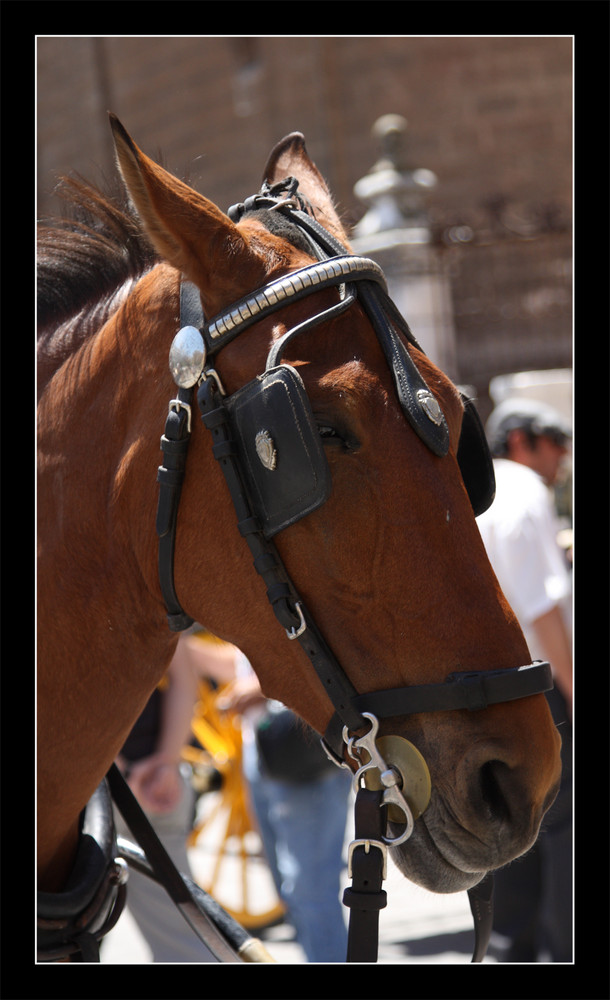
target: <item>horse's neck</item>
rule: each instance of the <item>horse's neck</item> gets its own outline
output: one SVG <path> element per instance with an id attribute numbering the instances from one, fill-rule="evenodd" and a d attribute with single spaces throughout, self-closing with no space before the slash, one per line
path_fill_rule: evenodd
<path id="1" fill-rule="evenodd" d="M 113 760 L 169 662 L 176 641 L 167 628 L 157 584 L 155 538 L 154 534 L 159 433 L 143 434 L 142 428 L 158 427 L 159 415 L 154 383 L 142 386 L 141 373 L 125 356 L 129 339 L 119 310 L 115 330 L 108 325 L 82 345 L 49 382 L 40 402 L 38 508 L 39 513 L 38 618 L 38 818 L 42 888 L 67 872 L 72 855 L 78 814 Z M 142 343 L 142 356 L 146 358 L 147 344 Z"/>
<path id="2" fill-rule="evenodd" d="M 87 306 L 51 325 L 40 327 L 37 332 L 37 380 L 38 398 L 40 399 L 49 382 L 65 362 L 72 357 L 101 330 L 104 325 L 116 312 L 132 291 L 138 279 L 129 277 L 117 290 L 104 296 L 97 302 Z"/>
<path id="3" fill-rule="evenodd" d="M 57 594 L 57 607 L 48 609 L 52 615 L 70 609 L 71 619 L 77 618 L 77 608 L 87 618 L 94 612 L 97 619 L 103 616 L 109 631 L 124 628 L 122 619 L 146 620 L 154 567 L 154 558 L 145 565 L 132 546 L 141 536 L 137 526 L 144 521 L 154 526 L 155 484 L 159 436 L 143 434 L 142 427 L 154 426 L 154 391 L 149 398 L 138 384 L 138 369 L 126 372 L 121 363 L 120 333 L 106 325 L 98 335 L 84 343 L 52 378 L 40 401 L 38 446 L 39 576 L 43 606 L 46 592 Z M 141 412 L 148 406 L 152 413 Z"/>

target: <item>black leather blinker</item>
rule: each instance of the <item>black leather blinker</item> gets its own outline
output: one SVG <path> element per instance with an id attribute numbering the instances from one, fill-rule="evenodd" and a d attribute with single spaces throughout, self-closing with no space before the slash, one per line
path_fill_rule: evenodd
<path id="1" fill-rule="evenodd" d="M 490 507 L 494 499 L 496 486 L 493 462 L 479 414 L 473 401 L 462 393 L 462 400 L 465 405 L 457 457 L 462 476 L 475 516 L 482 514 Z"/>
<path id="2" fill-rule="evenodd" d="M 269 538 L 319 507 L 328 499 L 331 491 L 330 470 L 303 382 L 295 369 L 287 365 L 281 365 L 265 372 L 226 399 L 235 442 L 241 461 L 241 467 L 255 512 L 260 522 L 265 537 Z"/>

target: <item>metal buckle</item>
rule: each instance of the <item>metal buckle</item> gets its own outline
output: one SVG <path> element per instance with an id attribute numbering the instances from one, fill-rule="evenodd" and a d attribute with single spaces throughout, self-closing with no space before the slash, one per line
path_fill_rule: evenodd
<path id="1" fill-rule="evenodd" d="M 298 637 L 306 630 L 307 626 L 302 610 L 300 602 L 296 602 L 295 607 L 300 619 L 300 624 L 298 628 L 294 627 L 290 629 L 285 629 L 288 640 L 293 640 Z"/>
<path id="2" fill-rule="evenodd" d="M 364 773 L 370 769 L 375 768 L 379 771 L 381 782 L 384 787 L 382 802 L 387 805 L 393 804 L 404 814 L 406 827 L 403 833 L 396 838 L 392 839 L 383 837 L 384 843 L 392 846 L 396 846 L 406 841 L 412 834 L 414 827 L 414 820 L 412 812 L 401 790 L 401 779 L 399 773 L 392 767 L 388 766 L 378 750 L 375 741 L 379 727 L 378 719 L 370 713 L 363 712 L 363 717 L 371 721 L 371 729 L 364 736 L 357 738 L 350 737 L 346 726 L 343 730 L 343 738 L 352 757 L 359 760 L 362 749 L 368 754 L 369 760 L 361 765 L 354 776 L 354 787 L 356 792 L 360 786 L 360 780 Z"/>
<path id="3" fill-rule="evenodd" d="M 187 410 L 187 429 L 189 436 L 191 433 L 191 408 L 190 404 L 186 403 L 179 399 L 175 398 L 170 400 L 169 405 L 169 410 L 174 410 L 178 412 L 182 409 Z"/>
<path id="4" fill-rule="evenodd" d="M 371 847 L 375 847 L 381 851 L 383 860 L 382 879 L 387 880 L 387 849 L 386 844 L 378 840 L 364 839 L 356 839 L 349 844 L 348 853 L 347 870 L 348 878 L 352 878 L 352 857 L 354 849 L 359 846 L 364 846 L 366 855 L 370 852 Z"/>
<path id="5" fill-rule="evenodd" d="M 226 391 L 218 374 L 215 369 L 204 369 L 199 379 L 199 384 L 203 381 L 207 381 L 209 377 L 214 381 L 221 396 L 226 396 Z"/>
<path id="6" fill-rule="evenodd" d="M 273 205 L 267 206 L 269 211 L 272 211 L 288 206 L 298 211 L 300 207 L 297 198 L 293 195 L 292 195 L 274 203 Z"/>

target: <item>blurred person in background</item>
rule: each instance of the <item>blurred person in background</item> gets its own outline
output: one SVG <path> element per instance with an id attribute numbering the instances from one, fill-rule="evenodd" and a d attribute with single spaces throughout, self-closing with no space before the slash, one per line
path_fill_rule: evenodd
<path id="1" fill-rule="evenodd" d="M 195 806 L 195 794 L 192 784 L 190 767 L 182 762 L 182 749 L 192 738 L 191 724 L 199 683 L 181 636 L 174 656 L 162 680 L 151 696 L 125 743 L 116 763 L 169 855 L 180 872 L 192 877 L 187 854 L 187 838 L 192 828 Z M 153 962 L 211 962 L 210 952 L 191 929 L 165 889 L 147 876 L 130 867 L 127 889 L 127 908 L 151 951 Z M 115 807 L 115 823 L 117 834 L 133 842 L 134 836 Z M 121 920 L 108 937 L 121 935 Z"/>
<path id="2" fill-rule="evenodd" d="M 236 647 L 223 642 L 221 646 L 231 658 L 231 679 L 217 699 L 217 708 L 235 713 L 241 717 L 243 771 L 264 851 L 278 894 L 286 908 L 288 921 L 308 963 L 344 963 L 347 955 L 347 930 L 345 912 L 340 896 L 348 802 L 351 788 L 351 773 L 330 762 L 321 748 L 318 735 L 280 703 L 266 699 L 249 661 Z M 226 663 L 221 675 L 216 673 L 206 654 L 206 645 L 193 638 L 188 645 L 197 673 L 227 682 Z"/>
<path id="3" fill-rule="evenodd" d="M 493 411 L 486 426 L 496 477 L 496 496 L 492 505 L 477 521 L 490 560 L 503 591 L 522 627 L 532 658 L 550 661 L 555 687 L 546 695 L 562 740 L 562 784 L 557 799 L 545 817 L 539 838 L 528 854 L 495 873 L 493 949 L 501 962 L 572 961 L 572 693 L 573 689 L 571 574 L 565 554 L 559 544 L 560 527 L 551 488 L 557 481 L 570 444 L 571 428 L 559 413 L 551 407 L 529 398 L 504 399 Z"/>

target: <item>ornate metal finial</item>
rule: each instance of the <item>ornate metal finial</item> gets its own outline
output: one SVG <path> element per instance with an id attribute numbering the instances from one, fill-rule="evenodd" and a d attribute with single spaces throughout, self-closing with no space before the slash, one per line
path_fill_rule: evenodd
<path id="1" fill-rule="evenodd" d="M 405 137 L 408 126 L 408 122 L 403 116 L 395 114 L 388 114 L 379 118 L 374 124 L 371 131 L 372 137 L 378 141 L 382 155 L 373 168 L 371 172 L 390 167 L 400 171 L 406 167 L 404 160 Z"/>
<path id="2" fill-rule="evenodd" d="M 357 238 L 392 230 L 413 230 L 413 242 L 427 242 L 429 237 L 427 211 L 425 205 L 426 194 L 438 183 L 434 172 L 422 168 L 408 169 L 405 150 L 406 144 L 405 140 L 408 124 L 405 118 L 396 114 L 388 114 L 379 118 L 372 127 L 372 136 L 379 143 L 381 155 L 368 174 L 355 184 L 353 193 L 370 207 L 353 231 Z"/>

